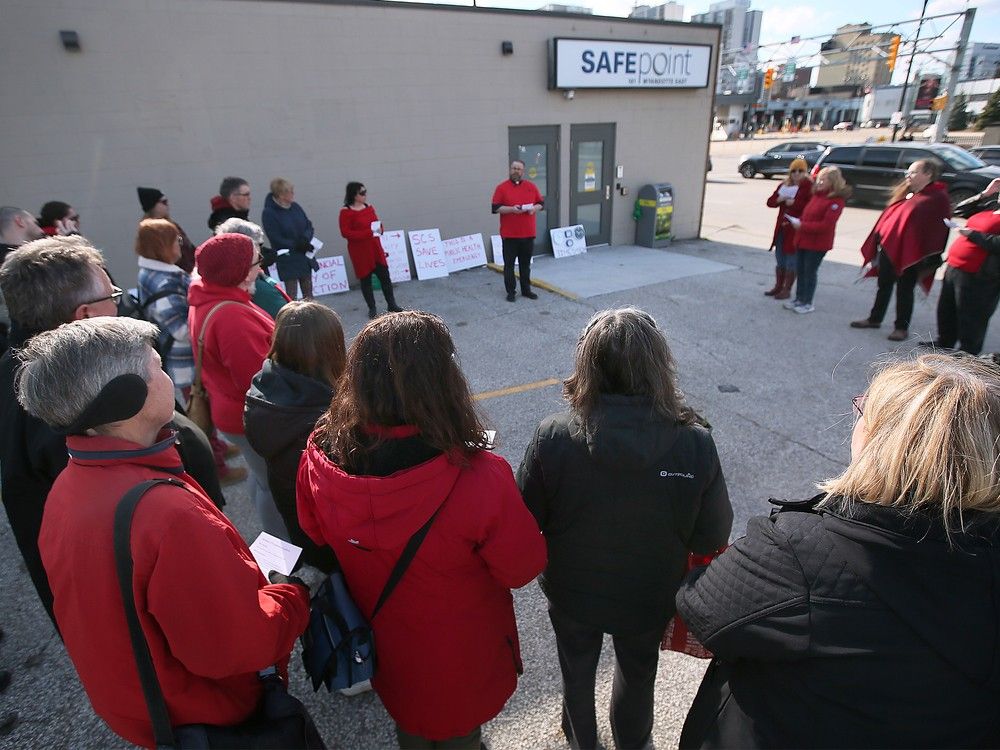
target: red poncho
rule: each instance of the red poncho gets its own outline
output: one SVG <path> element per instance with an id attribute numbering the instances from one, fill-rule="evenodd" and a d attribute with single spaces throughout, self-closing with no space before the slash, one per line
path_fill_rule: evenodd
<path id="1" fill-rule="evenodd" d="M 874 261 L 880 246 L 891 263 L 897 276 L 927 257 L 943 253 L 950 230 L 942 221 L 952 216 L 952 207 L 943 182 L 933 182 L 923 189 L 889 205 L 882 213 L 861 249 L 866 266 L 870 266 L 864 276 L 877 276 L 878 270 Z M 923 274 L 919 282 L 925 293 L 929 293 L 933 280 L 933 272 Z"/>

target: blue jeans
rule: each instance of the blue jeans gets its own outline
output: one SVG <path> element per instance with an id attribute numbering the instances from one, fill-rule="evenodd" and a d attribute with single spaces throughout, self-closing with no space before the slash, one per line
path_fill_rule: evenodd
<path id="1" fill-rule="evenodd" d="M 784 238 L 782 233 L 779 233 L 775 243 L 775 257 L 777 270 L 792 271 L 796 270 L 796 254 L 786 254 L 783 250 L 783 244 Z"/>
<path id="2" fill-rule="evenodd" d="M 795 300 L 804 304 L 812 304 L 817 284 L 818 269 L 827 251 L 812 251 L 807 249 L 799 248 L 796 254 L 797 282 Z"/>

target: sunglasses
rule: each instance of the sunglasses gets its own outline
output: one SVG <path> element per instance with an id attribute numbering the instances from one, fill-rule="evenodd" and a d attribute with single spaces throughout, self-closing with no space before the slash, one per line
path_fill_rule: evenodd
<path id="1" fill-rule="evenodd" d="M 851 399 L 852 406 L 856 410 L 858 417 L 863 416 L 863 409 L 866 398 L 867 397 L 863 394 L 855 396 Z"/>
<path id="2" fill-rule="evenodd" d="M 80 219 L 79 213 L 71 216 L 67 217 L 67 220 L 79 223 Z"/>
<path id="3" fill-rule="evenodd" d="M 366 189 L 362 189 L 358 191 L 358 195 L 367 195 L 367 191 Z"/>
<path id="4" fill-rule="evenodd" d="M 90 305 L 99 303 L 105 301 L 111 300 L 117 305 L 124 293 L 124 290 L 116 286 L 112 286 L 112 292 L 110 295 L 83 303 Z"/>
<path id="5" fill-rule="evenodd" d="M 789 171 L 792 173 L 805 173 L 806 171 L 807 170 L 799 169 L 793 169 Z"/>

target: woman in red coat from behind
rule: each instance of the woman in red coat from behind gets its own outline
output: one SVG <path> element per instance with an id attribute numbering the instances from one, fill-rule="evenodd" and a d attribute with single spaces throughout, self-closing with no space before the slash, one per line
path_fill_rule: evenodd
<path id="1" fill-rule="evenodd" d="M 775 287 L 763 293 L 776 299 L 788 299 L 796 277 L 796 244 L 795 231 L 785 216 L 800 218 L 812 194 L 812 182 L 806 175 L 809 164 L 800 156 L 791 162 L 788 175 L 767 200 L 767 207 L 778 209 L 771 246 L 776 254 Z"/>
<path id="2" fill-rule="evenodd" d="M 522 666 L 511 591 L 532 581 L 546 565 L 545 541 L 522 499 L 507 461 L 487 450 L 488 440 L 464 377 L 457 364 L 451 336 L 441 318 L 420 311 L 385 315 L 368 324 L 353 342 L 335 398 L 307 444 L 297 480 L 297 507 L 301 527 L 316 543 L 332 546 L 355 601 L 373 628 L 379 666 L 371 683 L 396 724 L 400 748 L 430 747 L 429 742 L 449 741 L 448 747 L 479 750 L 482 724 L 496 716 L 514 691 Z M 373 620 L 370 615 L 407 541 L 430 520 L 431 525 L 413 560 Z"/>

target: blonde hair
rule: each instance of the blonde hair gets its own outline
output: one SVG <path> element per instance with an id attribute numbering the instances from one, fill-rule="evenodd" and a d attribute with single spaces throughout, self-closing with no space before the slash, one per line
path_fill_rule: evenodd
<path id="1" fill-rule="evenodd" d="M 837 166 L 829 166 L 821 169 L 817 176 L 817 183 L 821 177 L 825 179 L 830 186 L 826 194 L 832 197 L 841 197 L 845 199 L 850 197 L 852 193 L 851 187 L 847 184 L 842 172 Z"/>
<path id="2" fill-rule="evenodd" d="M 828 495 L 824 503 L 840 498 L 910 510 L 940 510 L 945 530 L 966 529 L 963 512 L 973 510 L 1000 514 L 1000 370 L 994 364 L 971 357 L 927 354 L 912 360 L 888 365 L 873 379 L 864 401 L 862 417 L 868 438 L 845 472 L 818 487 Z"/>
<path id="3" fill-rule="evenodd" d="M 294 186 L 291 182 L 284 178 L 273 178 L 270 184 L 270 189 L 271 195 L 275 198 L 279 198 L 286 193 L 292 190 Z"/>

